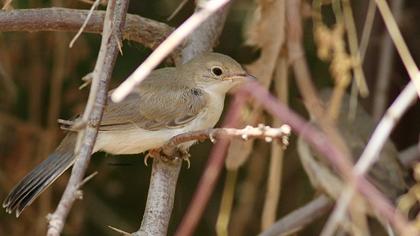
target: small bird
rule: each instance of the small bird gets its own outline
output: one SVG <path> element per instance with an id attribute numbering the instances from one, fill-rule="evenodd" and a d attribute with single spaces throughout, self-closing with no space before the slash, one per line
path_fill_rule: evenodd
<path id="1" fill-rule="evenodd" d="M 398 158 L 398 152 L 395 146 L 391 141 L 387 141 L 384 146 L 381 152 L 379 153 L 380 157 L 376 163 L 372 166 L 368 173 L 368 179 L 382 192 L 392 201 L 396 201 L 399 196 L 405 193 L 408 189 L 409 176 L 407 172 L 401 164 Z M 350 99 L 350 95 L 344 94 L 339 114 L 335 121 L 335 124 L 342 137 L 350 150 L 355 162 L 360 157 L 364 150 L 375 127 L 373 119 L 360 105 L 357 107 L 354 119 L 349 119 Z M 317 179 L 322 171 L 320 170 L 321 166 L 316 170 L 317 174 L 309 168 L 310 161 L 307 156 L 309 155 L 307 144 L 299 137 L 298 146 L 298 150 L 305 169 L 314 185 L 321 188 L 335 188 L 333 183 L 329 183 L 319 187 L 321 180 Z M 320 92 L 320 98 L 324 103 L 328 102 L 331 97 L 332 91 L 329 89 L 325 89 Z M 330 195 L 337 195 L 332 197 L 337 197 L 342 190 L 343 184 L 338 182 L 335 189 L 324 190 Z"/>
<path id="2" fill-rule="evenodd" d="M 228 56 L 216 53 L 205 53 L 178 67 L 169 67 L 155 70 L 120 103 L 113 103 L 109 96 L 99 129 L 97 139 L 92 152 L 103 151 L 113 154 L 136 154 L 161 147 L 174 136 L 182 133 L 212 128 L 218 121 L 222 112 L 226 93 L 235 86 L 249 79 L 254 78 L 245 71 L 238 62 Z M 16 218 L 28 206 L 51 184 L 69 168 L 75 163 L 75 156 L 74 152 L 77 134 L 70 131 L 52 154 L 21 180 L 12 190 L 4 201 L 3 206 L 9 214 L 16 210 Z M 180 145 L 181 149 L 186 151 L 195 142 L 191 142 Z"/>

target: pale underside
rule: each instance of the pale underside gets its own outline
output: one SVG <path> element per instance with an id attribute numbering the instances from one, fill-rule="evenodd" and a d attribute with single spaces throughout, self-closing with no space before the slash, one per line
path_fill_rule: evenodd
<path id="1" fill-rule="evenodd" d="M 154 89 L 153 93 L 149 92 L 156 83 L 149 83 L 149 77 L 140 87 L 128 96 L 125 100 L 118 104 L 113 103 L 109 98 L 103 117 L 94 149 L 94 152 L 99 151 L 104 151 L 113 154 L 132 154 L 141 153 L 150 149 L 158 148 L 165 144 L 172 137 L 176 135 L 191 131 L 213 128 L 219 119 L 223 109 L 225 88 L 209 88 L 204 90 L 178 86 Z M 151 79 L 170 79 L 158 75 Z M 193 142 L 183 144 L 183 148 L 188 148 Z M 172 68 L 162 70 L 166 75 Z"/>

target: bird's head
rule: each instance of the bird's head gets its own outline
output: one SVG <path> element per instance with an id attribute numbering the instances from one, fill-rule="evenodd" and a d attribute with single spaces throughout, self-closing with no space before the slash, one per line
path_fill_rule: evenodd
<path id="1" fill-rule="evenodd" d="M 194 83 L 201 88 L 205 90 L 210 90 L 216 92 L 225 93 L 235 86 L 249 80 L 254 80 L 255 78 L 247 73 L 240 64 L 230 57 L 219 53 L 207 53 L 193 59 L 182 66 L 182 71 L 189 74 Z"/>

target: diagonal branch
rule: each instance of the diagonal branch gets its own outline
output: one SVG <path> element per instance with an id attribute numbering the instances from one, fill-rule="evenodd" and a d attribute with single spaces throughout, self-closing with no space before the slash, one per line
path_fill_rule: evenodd
<path id="1" fill-rule="evenodd" d="M 30 32 L 43 31 L 60 31 L 77 32 L 83 24 L 90 10 L 81 10 L 52 7 L 54 8 L 25 9 L 6 11 L 0 11 L 0 31 L 4 32 L 11 31 L 26 31 Z M 133 14 L 127 14 L 126 22 L 123 26 L 123 39 L 130 40 L 139 43 L 149 48 L 156 48 L 174 29 L 165 24 Z M 103 24 L 105 16 L 105 11 L 94 11 L 83 32 L 101 34 L 103 29 Z"/>
<path id="2" fill-rule="evenodd" d="M 142 82 L 161 61 L 179 45 L 183 42 L 184 39 L 202 24 L 207 19 L 230 1 L 228 0 L 212 0 L 210 1 L 205 1 L 198 11 L 197 11 L 180 26 L 143 62 L 120 86 L 116 88 L 111 97 L 114 102 L 120 102 L 133 90 L 135 86 Z M 203 27 L 193 33 L 203 42 L 198 43 L 194 48 L 186 46 L 183 55 L 182 61 L 185 62 L 202 52 L 210 50 L 215 45 L 211 45 L 208 43 L 214 43 L 216 40 L 207 40 L 206 37 L 211 37 L 218 36 L 221 31 L 212 29 L 209 27 L 218 27 L 223 24 L 208 24 L 208 27 Z M 202 28 L 218 34 L 202 33 Z M 220 22 L 219 18 L 214 18 L 215 21 Z M 193 41 L 187 43 L 187 44 L 196 42 L 196 40 L 191 40 Z M 205 48 L 205 50 L 201 50 L 201 48 Z M 204 47 L 201 45 L 207 45 Z"/>
<path id="3" fill-rule="evenodd" d="M 87 125 L 86 129 L 79 133 L 78 141 L 75 152 L 78 156 L 74 165 L 71 176 L 61 200 L 54 213 L 49 216 L 49 222 L 48 235 L 59 235 L 63 229 L 65 220 L 74 202 L 77 198 L 80 184 L 84 176 L 90 160 L 90 156 L 95 142 L 100 122 L 101 121 L 107 97 L 108 82 L 109 82 L 118 53 L 118 46 L 122 38 L 122 30 L 125 20 L 128 4 L 128 0 L 109 0 L 105 20 L 101 45 L 96 65 L 93 74 L 93 80 L 87 104 L 82 119 Z"/>
<path id="4" fill-rule="evenodd" d="M 261 236 L 266 236 L 287 235 L 295 233 L 307 225 L 311 223 L 315 220 L 322 216 L 332 208 L 333 202 L 330 198 L 325 195 L 321 195 L 304 206 L 290 213 L 286 216 L 274 224 L 269 228 L 263 232 L 258 235 Z"/>

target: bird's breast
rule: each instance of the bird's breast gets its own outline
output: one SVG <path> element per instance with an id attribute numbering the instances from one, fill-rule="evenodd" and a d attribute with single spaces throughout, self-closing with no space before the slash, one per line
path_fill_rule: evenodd
<path id="1" fill-rule="evenodd" d="M 198 115 L 196 119 L 194 119 L 188 127 L 186 127 L 189 131 L 193 131 L 202 130 L 206 129 L 213 128 L 219 120 L 223 110 L 224 104 L 224 100 L 225 96 L 220 95 L 216 93 L 208 93 L 208 97 L 207 104 L 206 108 Z"/>

